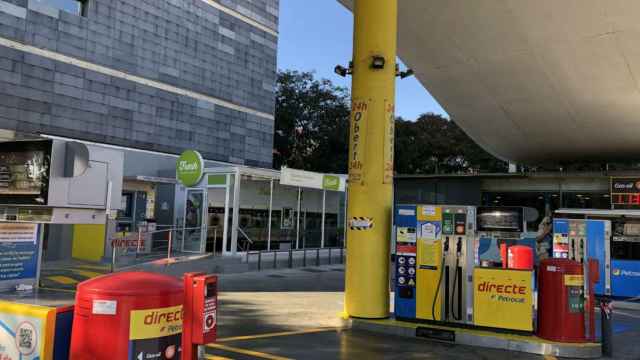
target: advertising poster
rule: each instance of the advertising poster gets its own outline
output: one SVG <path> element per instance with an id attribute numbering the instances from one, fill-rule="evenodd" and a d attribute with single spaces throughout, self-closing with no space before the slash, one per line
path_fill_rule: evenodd
<path id="1" fill-rule="evenodd" d="M 6 223 L 0 223 L 0 289 L 5 288 L 12 287 L 21 280 L 34 279 L 37 277 L 38 255 L 39 251 L 38 236 L 38 225 L 34 224 Z"/>
<path id="2" fill-rule="evenodd" d="M 16 304 L 5 302 L 0 302 L 0 359 L 5 360 L 43 360 L 52 358 L 53 330 L 55 318 L 55 310 L 47 308 Z"/>
<path id="3" fill-rule="evenodd" d="M 384 161 L 383 176 L 383 184 L 393 184 L 394 166 L 395 134 L 395 107 L 393 103 L 385 100 L 385 125 L 384 134 L 383 157 Z"/>
<path id="4" fill-rule="evenodd" d="M 352 110 L 350 138 L 349 169 L 349 179 L 350 183 L 363 183 L 364 179 L 364 169 L 366 149 L 367 131 L 367 116 L 369 108 L 369 101 L 356 99 L 352 103 Z"/>
<path id="5" fill-rule="evenodd" d="M 420 224 L 420 231 L 419 238 L 426 240 L 435 240 L 440 239 L 442 231 L 442 227 L 441 222 L 437 221 L 428 221 Z"/>
<path id="6" fill-rule="evenodd" d="M 533 291 L 532 287 L 533 275 L 531 271 L 512 270 L 481 268 L 476 268 L 473 275 L 474 283 L 474 325 L 497 328 L 529 331 L 533 330 Z"/>
<path id="7" fill-rule="evenodd" d="M 402 243 L 414 243 L 415 245 L 416 239 L 416 228 L 412 227 L 397 227 L 397 232 L 396 241 Z"/>
<path id="8" fill-rule="evenodd" d="M 131 311 L 130 315 L 129 346 L 129 360 L 145 360 L 149 359 L 158 360 L 179 360 L 181 356 L 182 305 L 171 307 Z"/>

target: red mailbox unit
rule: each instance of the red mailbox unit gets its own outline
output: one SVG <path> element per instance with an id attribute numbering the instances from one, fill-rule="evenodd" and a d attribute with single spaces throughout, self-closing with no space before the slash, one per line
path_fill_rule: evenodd
<path id="1" fill-rule="evenodd" d="M 538 328 L 537 335 L 548 340 L 563 342 L 584 342 L 595 341 L 595 320 L 594 295 L 593 288 L 598 279 L 598 270 L 597 261 L 591 260 L 589 264 L 589 279 L 588 294 L 585 300 L 584 291 L 584 278 L 583 263 L 566 259 L 555 258 L 542 260 L 539 269 L 538 283 L 539 295 Z"/>
<path id="2" fill-rule="evenodd" d="M 167 360 L 180 359 L 180 342 L 182 327 L 183 286 L 179 280 L 169 276 L 159 274 L 142 272 L 125 272 L 102 276 L 81 283 L 78 287 L 73 323 L 70 360 L 104 360 L 121 359 L 138 360 L 142 359 Z"/>
<path id="3" fill-rule="evenodd" d="M 183 356 L 183 360 L 197 359 L 197 346 L 211 343 L 216 341 L 217 319 L 217 276 L 213 275 L 205 275 L 201 273 L 186 273 L 184 276 L 184 326 L 182 342 Z"/>

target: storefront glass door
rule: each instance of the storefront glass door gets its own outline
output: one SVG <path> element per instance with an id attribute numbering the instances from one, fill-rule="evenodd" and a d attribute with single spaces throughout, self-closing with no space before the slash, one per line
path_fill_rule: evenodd
<path id="1" fill-rule="evenodd" d="M 207 209 L 205 193 L 203 189 L 188 189 L 186 195 L 183 235 L 182 248 L 183 252 L 203 253 L 205 249 L 206 229 L 206 224 L 204 221 Z"/>

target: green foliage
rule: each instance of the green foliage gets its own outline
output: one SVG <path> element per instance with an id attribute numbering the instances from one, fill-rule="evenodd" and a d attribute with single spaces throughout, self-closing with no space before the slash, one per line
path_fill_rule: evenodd
<path id="1" fill-rule="evenodd" d="M 330 173 L 346 173 L 348 160 L 348 141 L 350 105 L 348 89 L 335 86 L 328 80 L 316 80 L 311 72 L 281 71 L 278 75 L 276 102 L 274 146 L 274 168 L 278 169 L 285 165 L 293 168 Z M 396 124 L 396 144 L 395 169 L 398 174 L 439 174 L 482 172 L 502 172 L 507 170 L 506 163 L 495 158 L 482 149 L 469 138 L 455 122 L 437 114 L 423 114 L 417 121 L 408 121 L 398 117 Z"/>
<path id="2" fill-rule="evenodd" d="M 311 72 L 281 71 L 278 75 L 276 101 L 274 147 L 274 168 L 278 169 L 285 165 L 293 168 L 330 173 L 346 173 L 347 169 L 349 118 L 350 110 L 348 89 L 335 86 L 328 80 L 316 80 Z"/>
<path id="3" fill-rule="evenodd" d="M 462 129 L 453 121 L 436 114 L 429 113 L 421 115 L 416 121 L 407 121 L 401 118 L 396 119 L 396 158 L 395 169 L 397 174 L 441 174 L 491 172 L 503 172 L 507 170 L 507 164 L 503 161 L 497 159 L 485 151 L 466 135 Z"/>

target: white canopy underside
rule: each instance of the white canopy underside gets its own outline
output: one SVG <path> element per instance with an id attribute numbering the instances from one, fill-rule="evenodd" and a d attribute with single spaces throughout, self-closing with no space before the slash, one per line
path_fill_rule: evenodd
<path id="1" fill-rule="evenodd" d="M 398 49 L 400 58 L 414 70 L 418 79 L 466 132 L 485 149 L 501 158 L 518 162 L 534 162 L 588 159 L 640 158 L 640 115 L 640 0 L 399 0 L 399 30 Z M 341 0 L 349 8 L 353 0 Z"/>

